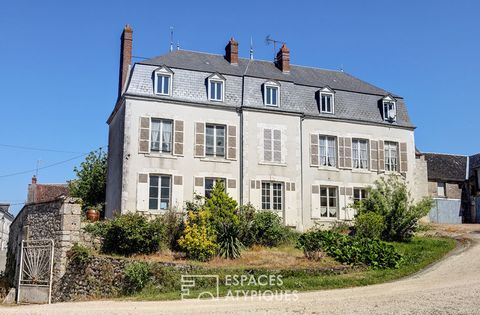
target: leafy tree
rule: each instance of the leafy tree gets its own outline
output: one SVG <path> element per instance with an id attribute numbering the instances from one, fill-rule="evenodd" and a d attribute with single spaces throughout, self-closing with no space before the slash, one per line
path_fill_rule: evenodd
<path id="1" fill-rule="evenodd" d="M 85 161 L 80 164 L 80 167 L 75 167 L 74 169 L 77 179 L 70 182 L 69 185 L 70 194 L 74 197 L 81 198 L 82 202 L 84 208 L 102 206 L 105 202 L 106 185 L 107 165 L 107 154 L 100 149 L 91 152 L 86 156 Z"/>
<path id="2" fill-rule="evenodd" d="M 213 225 L 217 232 L 221 232 L 223 229 L 223 224 L 232 224 L 238 227 L 239 221 L 238 215 L 236 214 L 238 205 L 236 201 L 231 197 L 228 194 L 225 190 L 224 183 L 217 180 L 210 195 L 207 199 L 206 197 L 202 208 L 210 212 L 211 214 L 210 219 Z"/>
<path id="3" fill-rule="evenodd" d="M 407 188 L 405 181 L 399 176 L 392 175 L 376 181 L 374 187 L 368 188 L 368 197 L 359 202 L 353 203 L 353 208 L 357 210 L 357 217 L 365 213 L 372 212 L 382 216 L 384 220 L 384 228 L 382 232 L 382 239 L 389 241 L 409 241 L 418 227 L 418 220 L 428 214 L 432 206 L 432 199 L 426 197 L 417 203 L 414 203 Z"/>

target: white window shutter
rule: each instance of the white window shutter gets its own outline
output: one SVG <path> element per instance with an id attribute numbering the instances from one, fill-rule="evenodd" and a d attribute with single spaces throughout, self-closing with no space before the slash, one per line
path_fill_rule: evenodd
<path id="1" fill-rule="evenodd" d="M 400 172 L 402 173 L 406 173 L 408 170 L 408 160 L 407 147 L 407 143 L 403 142 L 401 143 L 400 144 Z"/>
<path id="2" fill-rule="evenodd" d="M 237 183 L 236 179 L 227 179 L 226 187 L 226 191 L 229 195 L 231 197 L 236 200 L 238 200 L 237 191 Z"/>
<path id="3" fill-rule="evenodd" d="M 318 148 L 319 140 L 319 135 L 317 134 L 310 134 L 310 165 L 316 167 L 320 166 L 319 165 L 319 146 Z"/>
<path id="4" fill-rule="evenodd" d="M 149 153 L 150 143 L 150 118 L 148 117 L 140 117 L 139 124 L 139 145 L 138 147 L 139 153 Z"/>
<path id="5" fill-rule="evenodd" d="M 277 163 L 281 163 L 283 162 L 282 157 L 283 154 L 282 149 L 282 137 L 281 130 L 276 129 L 274 130 L 273 131 L 273 161 Z"/>
<path id="6" fill-rule="evenodd" d="M 320 189 L 319 185 L 312 185 L 311 188 L 311 217 L 314 218 L 320 218 Z"/>
<path id="7" fill-rule="evenodd" d="M 227 129 L 228 129 L 228 133 L 227 144 L 228 147 L 227 152 L 227 159 L 234 160 L 236 160 L 237 156 L 237 143 L 236 130 L 236 126 L 230 125 L 229 125 Z"/>
<path id="8" fill-rule="evenodd" d="M 270 129 L 264 129 L 263 132 L 264 137 L 263 138 L 263 157 L 264 161 L 272 161 L 273 154 L 272 139 L 272 130 Z"/>
<path id="9" fill-rule="evenodd" d="M 352 168 L 352 139 L 350 138 L 344 138 L 344 155 L 345 165 L 344 163 L 345 168 Z"/>
<path id="10" fill-rule="evenodd" d="M 338 137 L 337 139 L 338 151 L 338 156 L 339 166 L 340 168 L 344 168 L 346 167 L 345 154 L 345 138 L 341 137 Z"/>
<path id="11" fill-rule="evenodd" d="M 380 172 L 384 172 L 385 170 L 385 155 L 384 146 L 384 142 L 383 140 L 379 140 L 378 143 L 378 171 Z"/>
<path id="12" fill-rule="evenodd" d="M 194 193 L 198 195 L 204 196 L 205 195 L 204 182 L 204 178 L 202 177 L 194 177 Z"/>
<path id="13" fill-rule="evenodd" d="M 172 208 L 176 210 L 177 211 L 181 211 L 183 210 L 184 198 L 184 193 L 183 176 L 178 175 L 174 175 L 173 177 L 172 194 Z"/>
<path id="14" fill-rule="evenodd" d="M 140 211 L 148 211 L 149 193 L 149 179 L 148 181 L 149 174 L 147 173 L 138 173 L 137 178 L 137 210 Z"/>
<path id="15" fill-rule="evenodd" d="M 250 188 L 249 201 L 256 209 L 260 210 L 262 206 L 261 203 L 261 185 L 260 181 L 256 180 L 251 180 L 250 183 Z"/>
<path id="16" fill-rule="evenodd" d="M 184 121 L 176 120 L 174 122 L 174 133 L 173 154 L 181 156 L 185 153 L 183 153 L 184 147 Z"/>
<path id="17" fill-rule="evenodd" d="M 195 148 L 194 153 L 195 151 L 195 157 L 205 157 L 205 124 L 200 122 L 196 122 L 198 123 L 195 123 Z"/>
<path id="18" fill-rule="evenodd" d="M 378 141 L 373 140 L 371 141 L 370 142 L 370 169 L 373 171 L 377 171 L 378 169 Z"/>

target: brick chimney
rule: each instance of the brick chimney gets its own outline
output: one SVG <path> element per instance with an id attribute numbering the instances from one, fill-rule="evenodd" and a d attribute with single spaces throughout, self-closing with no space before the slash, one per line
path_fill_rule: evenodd
<path id="1" fill-rule="evenodd" d="M 33 175 L 31 180 L 31 184 L 37 184 L 37 177 L 34 175 Z"/>
<path id="2" fill-rule="evenodd" d="M 127 24 L 124 28 L 121 37 L 121 44 L 120 61 L 119 80 L 119 84 L 118 97 L 122 96 L 121 95 L 127 79 L 130 65 L 131 65 L 132 55 L 132 35 L 133 31 L 131 27 Z"/>
<path id="3" fill-rule="evenodd" d="M 290 72 L 290 52 L 286 45 L 284 44 L 283 44 L 276 56 L 276 65 L 282 72 L 286 73 Z"/>
<path id="4" fill-rule="evenodd" d="M 225 56 L 226 60 L 233 64 L 237 65 L 238 63 L 238 42 L 232 37 L 225 48 Z"/>

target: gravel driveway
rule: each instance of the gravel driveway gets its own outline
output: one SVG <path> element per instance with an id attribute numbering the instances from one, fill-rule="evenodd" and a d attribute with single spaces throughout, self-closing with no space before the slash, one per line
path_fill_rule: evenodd
<path id="1" fill-rule="evenodd" d="M 199 300 L 156 302 L 130 302 L 102 301 L 54 304 L 49 305 L 10 307 L 0 308 L 0 314 L 24 314 L 47 315 L 79 314 L 90 315 L 129 314 L 136 315 L 153 314 L 157 315 L 162 314 L 284 314 L 363 314 L 367 315 L 382 314 L 394 315 L 411 314 L 480 314 L 480 234 L 472 233 L 468 236 L 473 240 L 467 249 L 455 253 L 427 270 L 408 278 L 399 281 L 372 286 L 302 293 L 298 295 L 298 301 L 241 301 L 221 300 L 217 301 Z"/>

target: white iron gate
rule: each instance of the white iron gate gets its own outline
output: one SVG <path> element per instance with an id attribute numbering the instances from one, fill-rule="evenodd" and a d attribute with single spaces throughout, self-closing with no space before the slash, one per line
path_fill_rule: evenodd
<path id="1" fill-rule="evenodd" d="M 44 240 L 23 240 L 21 246 L 20 269 L 18 282 L 17 303 L 51 303 L 52 277 L 53 270 L 54 242 L 51 238 Z"/>

